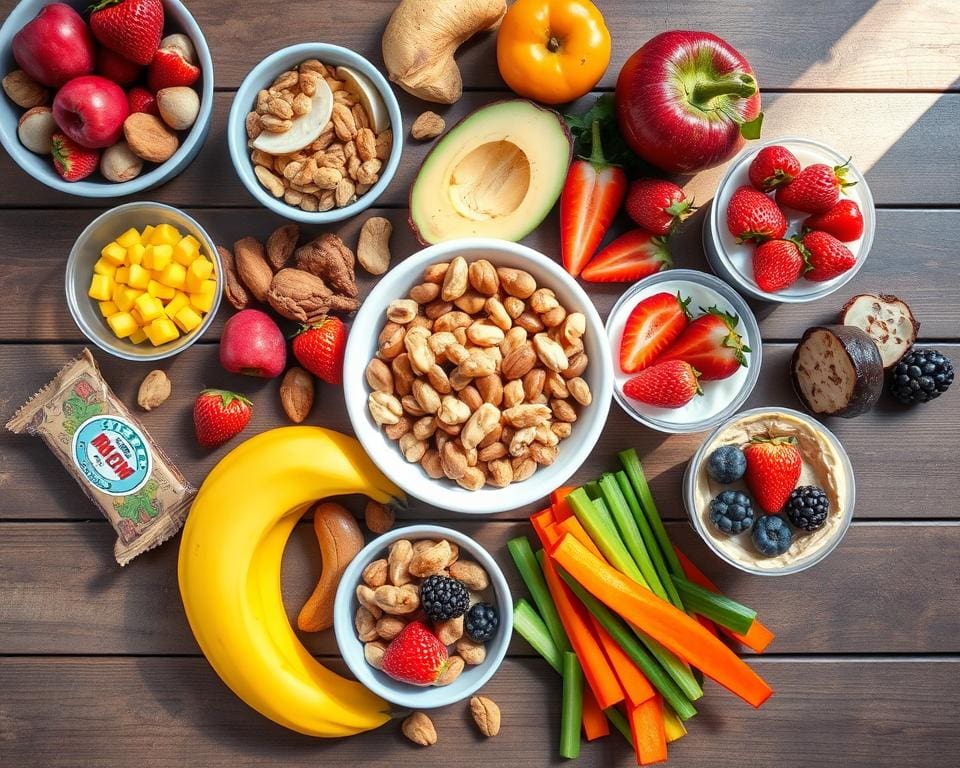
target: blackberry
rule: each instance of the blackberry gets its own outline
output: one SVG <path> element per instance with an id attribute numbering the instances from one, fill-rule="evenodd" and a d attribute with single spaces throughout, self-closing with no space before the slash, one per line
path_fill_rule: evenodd
<path id="1" fill-rule="evenodd" d="M 445 621 L 463 615 L 469 604 L 469 592 L 463 583 L 455 579 L 439 575 L 427 577 L 422 583 L 420 597 L 422 606 L 429 618 L 435 622 Z"/>
<path id="2" fill-rule="evenodd" d="M 783 554 L 789 549 L 792 542 L 792 535 L 789 525 L 784 517 L 777 515 L 762 515 L 756 520 L 751 534 L 754 545 L 761 554 L 768 557 L 773 557 Z"/>
<path id="3" fill-rule="evenodd" d="M 746 470 L 746 458 L 743 452 L 739 447 L 730 445 L 718 448 L 712 452 L 708 459 L 706 469 L 709 476 L 718 482 L 725 484 L 730 484 L 742 478 Z"/>
<path id="4" fill-rule="evenodd" d="M 750 529 L 754 521 L 754 516 L 751 499 L 743 492 L 731 490 L 722 492 L 710 502 L 710 519 L 714 526 L 724 533 L 729 534 L 738 534 Z"/>
<path id="5" fill-rule="evenodd" d="M 465 623 L 465 631 L 474 642 L 485 643 L 495 635 L 499 625 L 499 617 L 496 609 L 492 604 L 480 602 L 473 605 L 467 613 Z"/>
<path id="6" fill-rule="evenodd" d="M 815 486 L 802 486 L 794 489 L 791 493 L 784 510 L 793 525 L 798 528 L 807 531 L 813 531 L 819 529 L 825 524 L 830 508 L 829 499 L 823 490 Z"/>
<path id="7" fill-rule="evenodd" d="M 930 349 L 913 349 L 899 361 L 893 370 L 888 387 L 890 394 L 899 402 L 908 405 L 929 401 L 938 397 L 949 388 L 954 379 L 954 368 L 951 360 L 938 351 Z"/>

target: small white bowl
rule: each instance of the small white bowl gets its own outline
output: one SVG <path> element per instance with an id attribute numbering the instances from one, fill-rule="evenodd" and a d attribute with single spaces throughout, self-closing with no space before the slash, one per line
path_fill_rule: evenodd
<path id="1" fill-rule="evenodd" d="M 345 354 L 344 373 L 344 391 L 347 411 L 357 438 L 383 473 L 409 494 L 440 508 L 472 514 L 489 514 L 517 508 L 542 498 L 566 482 L 590 455 L 606 423 L 613 386 L 612 364 L 602 322 L 592 302 L 579 284 L 553 260 L 528 247 L 507 241 L 477 238 L 453 240 L 431 246 L 401 261 L 384 276 L 365 299 L 351 326 Z M 582 312 L 588 321 L 583 343 L 590 362 L 583 376 L 593 395 L 591 404 L 581 409 L 570 438 L 560 443 L 558 456 L 553 465 L 540 467 L 529 479 L 501 488 L 485 487 L 476 491 L 469 491 L 448 480 L 430 478 L 420 465 L 406 462 L 395 441 L 389 439 L 370 416 L 367 404 L 369 389 L 365 379 L 365 368 L 377 351 L 379 334 L 386 320 L 384 312 L 391 301 L 405 297 L 413 286 L 420 283 L 423 271 L 430 264 L 449 261 L 461 255 L 469 262 L 484 257 L 497 266 L 518 268 L 530 272 L 539 286 L 553 289 L 560 303 L 570 311 Z"/>
<path id="2" fill-rule="evenodd" d="M 499 668 L 506 654 L 511 638 L 513 622 L 512 598 L 507 581 L 498 565 L 489 553 L 468 536 L 452 529 L 431 525 L 413 525 L 394 529 L 368 543 L 349 564 L 343 574 L 336 593 L 334 608 L 334 631 L 340 653 L 352 673 L 364 686 L 391 703 L 412 709 L 425 709 L 443 707 L 468 698 L 484 686 Z M 404 538 L 413 541 L 420 539 L 445 539 L 459 545 L 462 557 L 468 557 L 481 565 L 487 572 L 490 582 L 488 590 L 499 615 L 499 625 L 495 636 L 486 643 L 486 658 L 481 665 L 466 666 L 458 678 L 448 686 L 418 687 L 393 679 L 367 662 L 364 655 L 364 645 L 357 636 L 354 621 L 358 605 L 355 588 L 362 583 L 361 572 L 372 561 L 386 556 L 387 549 L 393 542 Z"/>
<path id="3" fill-rule="evenodd" d="M 753 244 L 737 244 L 726 223 L 726 212 L 731 197 L 738 187 L 750 184 L 748 175 L 749 165 L 760 150 L 770 145 L 782 145 L 791 151 L 804 167 L 818 162 L 833 166 L 844 165 L 850 158 L 850 154 L 842 154 L 820 142 L 798 137 L 781 137 L 754 144 L 731 162 L 720 182 L 702 229 L 703 246 L 709 263 L 714 272 L 746 296 L 774 303 L 804 303 L 818 300 L 833 293 L 851 280 L 863 266 L 871 248 L 875 231 L 875 211 L 872 195 L 864 177 L 852 161 L 847 168 L 848 179 L 856 184 L 845 189 L 843 196 L 856 202 L 862 211 L 864 222 L 864 234 L 859 240 L 845 244 L 857 258 L 856 263 L 850 270 L 829 281 L 815 282 L 801 278 L 786 290 L 771 293 L 761 290 L 754 280 L 752 264 Z M 803 222 L 810 214 L 784 208 L 788 223 L 787 235 L 798 233 Z"/>
<path id="4" fill-rule="evenodd" d="M 671 269 L 641 280 L 625 292 L 612 309 L 607 320 L 606 330 L 614 368 L 614 397 L 623 410 L 636 421 L 654 430 L 674 434 L 700 432 L 711 428 L 737 411 L 750 395 L 758 379 L 762 360 L 762 344 L 759 327 L 749 306 L 730 286 L 713 275 L 690 269 Z M 703 394 L 681 408 L 671 409 L 650 406 L 623 395 L 623 386 L 634 375 L 625 373 L 619 368 L 619 351 L 626 320 L 639 302 L 657 293 L 667 292 L 675 295 L 679 291 L 684 299 L 690 296 L 689 310 L 695 315 L 715 305 L 722 310 L 739 317 L 737 331 L 751 351 L 746 353 L 748 364 L 723 381 L 701 381 Z"/>

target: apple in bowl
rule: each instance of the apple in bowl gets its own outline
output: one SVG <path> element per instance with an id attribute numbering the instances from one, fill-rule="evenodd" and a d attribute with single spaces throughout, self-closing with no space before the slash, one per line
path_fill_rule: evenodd
<path id="1" fill-rule="evenodd" d="M 118 141 L 123 131 L 123 124 L 129 113 L 129 104 L 125 93 L 116 83 L 96 75 L 86 75 L 69 80 L 57 93 L 53 103 L 53 114 L 56 122 L 67 136 L 82 146 L 93 149 L 112 146 Z"/>

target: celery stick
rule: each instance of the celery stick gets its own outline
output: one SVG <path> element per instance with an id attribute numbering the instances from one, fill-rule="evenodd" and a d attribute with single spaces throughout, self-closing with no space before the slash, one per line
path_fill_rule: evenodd
<path id="1" fill-rule="evenodd" d="M 602 553 L 611 564 L 634 580 L 645 585 L 643 577 L 620 538 L 615 526 L 604 503 L 600 500 L 591 501 L 581 487 L 568 495 L 567 500 L 575 515 Z"/>
<path id="2" fill-rule="evenodd" d="M 724 627 L 739 634 L 747 634 L 756 617 L 756 611 L 725 596 L 712 592 L 692 583 L 684 578 L 674 576 L 673 581 L 680 593 L 688 609 L 707 618 Z"/>
<path id="3" fill-rule="evenodd" d="M 514 607 L 514 628 L 547 662 L 556 672 L 561 673 L 562 655 L 543 620 L 533 607 L 526 600 L 521 598 L 516 603 Z"/>
<path id="4" fill-rule="evenodd" d="M 557 649 L 562 652 L 569 651 L 571 647 L 537 561 L 528 540 L 524 535 L 508 541 L 507 546 L 519 572 L 531 595 Z"/>
<path id="5" fill-rule="evenodd" d="M 635 490 L 642 508 L 650 523 L 672 575 L 683 577 L 683 570 L 661 519 L 642 469 L 642 465 L 635 449 L 631 448 L 618 454 L 625 471 Z"/>
<path id="6" fill-rule="evenodd" d="M 686 728 L 671 707 L 665 703 L 663 707 L 663 712 L 665 732 L 666 739 L 668 744 L 678 740 L 684 736 L 687 732 Z"/>
<path id="7" fill-rule="evenodd" d="M 560 735 L 560 756 L 569 759 L 573 759 L 579 757 L 582 714 L 583 676 L 582 669 L 575 653 L 567 651 L 563 655 L 563 686 L 561 728 Z"/>
<path id="8" fill-rule="evenodd" d="M 603 711 L 608 719 L 633 748 L 633 742 L 632 735 L 630 731 L 630 726 L 622 712 L 615 707 L 611 707 Z"/>
<path id="9" fill-rule="evenodd" d="M 598 483 L 595 481 L 589 481 L 582 486 L 582 487 L 585 492 L 590 499 L 595 499 L 600 497 L 600 493 Z"/>

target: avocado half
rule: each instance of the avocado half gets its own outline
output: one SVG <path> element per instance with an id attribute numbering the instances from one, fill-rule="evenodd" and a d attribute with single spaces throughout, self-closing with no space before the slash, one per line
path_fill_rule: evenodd
<path id="1" fill-rule="evenodd" d="M 427 244 L 465 237 L 489 237 L 513 241 L 521 240 L 543 221 L 560 196 L 572 155 L 571 136 L 561 116 L 530 101 L 517 99 L 501 101 L 479 108 L 464 118 L 440 139 L 424 160 L 410 191 L 410 224 L 420 241 Z"/>

